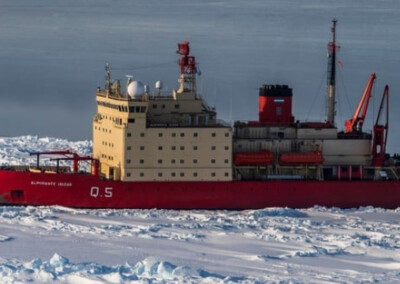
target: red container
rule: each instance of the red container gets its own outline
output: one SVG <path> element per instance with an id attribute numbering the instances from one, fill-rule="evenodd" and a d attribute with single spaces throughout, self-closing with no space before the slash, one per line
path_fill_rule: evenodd
<path id="1" fill-rule="evenodd" d="M 267 165 L 271 164 L 274 160 L 274 154 L 267 150 L 262 150 L 264 151 L 249 153 L 239 153 L 235 154 L 235 165 Z"/>
<path id="2" fill-rule="evenodd" d="M 285 153 L 280 156 L 279 163 L 282 165 L 313 165 L 322 164 L 323 162 L 323 156 L 321 151 L 314 151 L 316 152 L 295 153 Z"/>

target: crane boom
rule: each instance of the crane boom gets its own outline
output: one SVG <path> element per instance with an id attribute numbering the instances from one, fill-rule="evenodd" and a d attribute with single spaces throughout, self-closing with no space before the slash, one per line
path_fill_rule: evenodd
<path id="1" fill-rule="evenodd" d="M 374 133 L 372 150 L 373 164 L 375 167 L 379 167 L 383 166 L 384 161 L 386 152 L 386 145 L 388 133 L 389 119 L 389 88 L 386 84 L 382 97 L 377 117 L 374 127 L 373 133 Z M 379 123 L 382 112 L 384 107 L 386 107 L 386 120 L 384 124 Z"/>
<path id="2" fill-rule="evenodd" d="M 372 73 L 370 76 L 362 96 L 359 102 L 358 106 L 351 119 L 345 121 L 345 133 L 361 132 L 362 130 L 363 123 L 364 123 L 368 107 L 374 81 L 376 77 L 375 73 Z M 361 111 L 361 116 L 360 114 Z"/>

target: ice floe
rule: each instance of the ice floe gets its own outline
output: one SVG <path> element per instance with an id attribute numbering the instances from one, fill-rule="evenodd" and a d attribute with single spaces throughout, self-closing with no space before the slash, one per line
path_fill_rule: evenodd
<path id="1" fill-rule="evenodd" d="M 239 211 L 169 210 L 88 210 L 59 207 L 26 207 L 4 206 L 0 208 L 0 283 L 7 283 L 128 283 L 132 282 L 153 283 L 259 283 L 270 282 L 275 283 L 388 282 L 395 283 L 400 281 L 400 209 L 390 210 L 370 207 L 347 209 L 317 207 L 306 209 L 272 208 Z M 0 164 L 5 165 L 20 165 L 32 162 L 28 152 L 56 149 L 71 149 L 85 155 L 91 153 L 91 141 L 71 142 L 63 139 L 22 136 L 23 137 L 0 138 Z"/>

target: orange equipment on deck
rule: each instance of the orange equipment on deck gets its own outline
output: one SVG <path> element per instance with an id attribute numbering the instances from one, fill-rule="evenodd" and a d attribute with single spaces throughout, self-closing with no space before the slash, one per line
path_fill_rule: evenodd
<path id="1" fill-rule="evenodd" d="M 362 132 L 362 127 L 365 120 L 366 114 L 368 109 L 369 101 L 371 97 L 372 88 L 376 77 L 375 73 L 372 73 L 368 81 L 364 91 L 357 108 L 351 119 L 345 121 L 345 133 L 360 132 Z"/>
<path id="2" fill-rule="evenodd" d="M 279 163 L 282 165 L 313 165 L 322 164 L 323 162 L 323 156 L 321 151 L 313 151 L 315 152 L 295 153 L 285 153 L 281 155 L 279 159 Z"/>
<path id="3" fill-rule="evenodd" d="M 273 153 L 268 150 L 263 150 L 259 152 L 247 153 L 237 153 L 235 156 L 235 165 L 239 166 L 242 165 L 268 165 L 273 163 L 274 157 Z"/>

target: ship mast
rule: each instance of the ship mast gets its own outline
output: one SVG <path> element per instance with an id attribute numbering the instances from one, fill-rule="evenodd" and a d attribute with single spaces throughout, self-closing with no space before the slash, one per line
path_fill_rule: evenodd
<path id="1" fill-rule="evenodd" d="M 179 63 L 181 74 L 179 79 L 180 87 L 177 93 L 188 92 L 192 92 L 196 93 L 196 80 L 197 66 L 196 68 L 197 63 L 194 56 L 189 56 L 190 50 L 188 41 L 178 44 L 178 48 L 177 53 L 181 55 L 181 59 L 180 59 Z"/>
<path id="2" fill-rule="evenodd" d="M 106 71 L 106 81 L 105 88 L 108 96 L 109 94 L 110 96 L 111 90 L 111 84 L 112 86 L 111 79 L 111 69 L 109 63 L 106 63 L 105 69 Z"/>
<path id="3" fill-rule="evenodd" d="M 340 47 L 336 43 L 336 26 L 337 20 L 333 18 L 332 22 L 332 26 L 331 30 L 332 34 L 332 41 L 328 43 L 328 61 L 327 84 L 327 122 L 333 126 L 335 125 L 335 111 L 336 79 L 336 50 Z"/>

